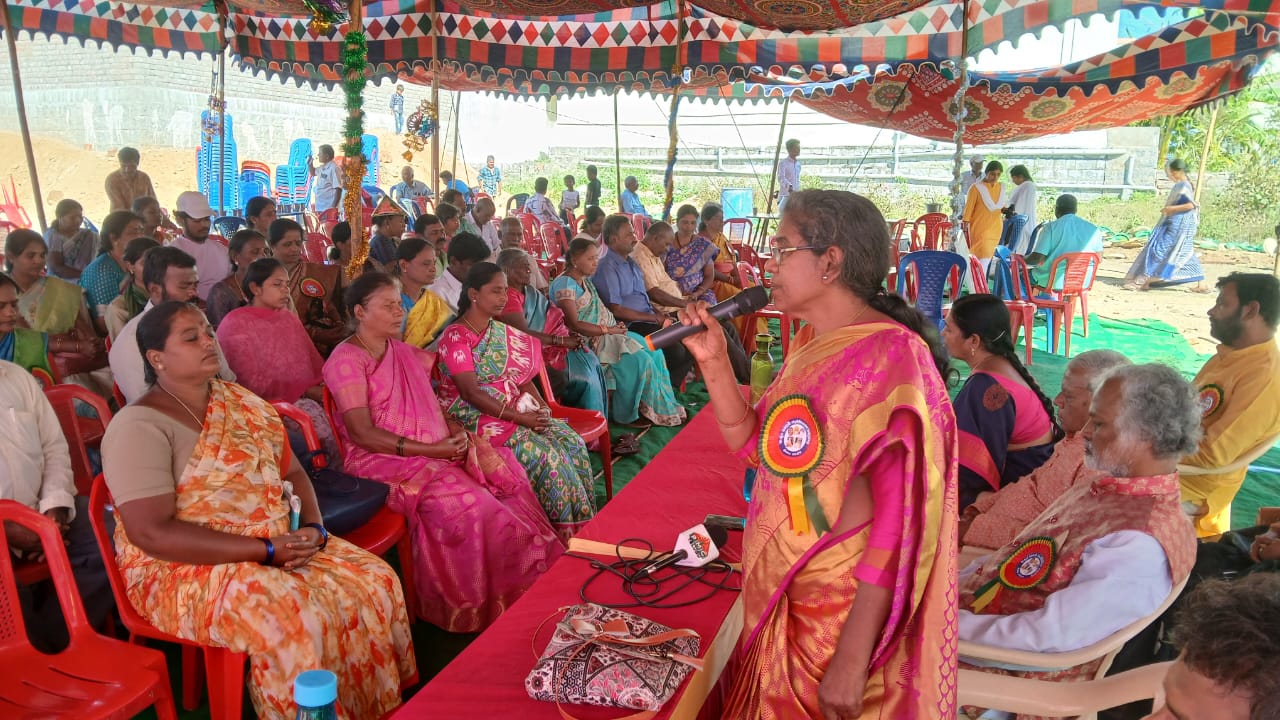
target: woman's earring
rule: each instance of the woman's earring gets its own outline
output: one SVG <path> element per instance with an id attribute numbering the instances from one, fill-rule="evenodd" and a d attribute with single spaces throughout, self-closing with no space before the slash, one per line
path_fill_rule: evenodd
<path id="1" fill-rule="evenodd" d="M 829 280 L 828 275 L 824 274 L 821 279 L 825 282 Z"/>

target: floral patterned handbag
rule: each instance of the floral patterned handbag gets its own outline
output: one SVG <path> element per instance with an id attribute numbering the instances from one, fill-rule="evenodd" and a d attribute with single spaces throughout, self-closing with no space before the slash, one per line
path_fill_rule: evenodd
<path id="1" fill-rule="evenodd" d="M 545 650 L 525 681 L 527 692 L 534 699 L 559 703 L 586 704 L 646 711 L 623 719 L 634 720 L 650 717 L 665 704 L 692 670 L 701 670 L 704 662 L 697 657 L 700 647 L 698 634 L 690 629 L 671 629 L 632 614 L 590 603 L 561 608 L 566 611 Z"/>

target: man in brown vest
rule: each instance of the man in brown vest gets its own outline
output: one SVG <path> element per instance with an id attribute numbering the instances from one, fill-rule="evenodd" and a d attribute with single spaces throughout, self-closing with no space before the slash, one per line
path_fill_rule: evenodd
<path id="1" fill-rule="evenodd" d="M 1103 376 L 1093 395 L 1088 422 L 1082 430 L 1087 465 L 1101 474 L 1100 478 L 1071 487 L 1004 547 L 974 563 L 960 573 L 959 632 L 961 640 L 1029 652 L 1067 652 L 1081 649 L 1154 612 L 1178 584 L 1187 578 L 1195 558 L 1195 532 L 1180 507 L 1177 460 L 1195 448 L 1200 437 L 1200 415 L 1193 388 L 1174 369 L 1158 364 L 1119 367 Z M 1054 674 L 1019 672 L 1013 674 L 1069 680 L 1097 670 L 1094 662 Z"/>

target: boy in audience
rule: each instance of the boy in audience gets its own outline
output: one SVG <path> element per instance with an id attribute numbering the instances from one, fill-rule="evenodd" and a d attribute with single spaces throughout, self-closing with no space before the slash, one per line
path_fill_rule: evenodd
<path id="1" fill-rule="evenodd" d="M 565 189 L 561 192 L 560 209 L 560 218 L 567 226 L 569 222 L 568 218 L 570 214 L 578 209 L 580 202 L 580 193 L 575 189 L 575 179 L 573 175 L 566 175 L 564 178 Z"/>
<path id="2" fill-rule="evenodd" d="M 525 203 L 524 212 L 536 218 L 540 224 L 549 223 L 561 223 L 560 217 L 556 212 L 550 200 L 546 195 L 549 183 L 546 177 L 540 177 L 535 180 L 534 193 Z"/>

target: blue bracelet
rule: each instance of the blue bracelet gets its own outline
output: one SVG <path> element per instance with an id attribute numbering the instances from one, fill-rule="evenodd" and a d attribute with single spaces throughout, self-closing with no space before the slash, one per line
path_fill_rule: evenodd
<path id="1" fill-rule="evenodd" d="M 303 524 L 302 527 L 308 527 L 316 529 L 321 534 L 322 540 L 319 547 L 320 550 L 324 550 L 327 546 L 330 536 L 329 532 L 327 530 L 321 523 L 315 522 Z"/>
<path id="2" fill-rule="evenodd" d="M 264 538 L 258 538 L 266 547 L 266 558 L 259 563 L 270 567 L 273 563 L 275 551 L 274 546 L 270 539 Z"/>

